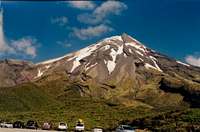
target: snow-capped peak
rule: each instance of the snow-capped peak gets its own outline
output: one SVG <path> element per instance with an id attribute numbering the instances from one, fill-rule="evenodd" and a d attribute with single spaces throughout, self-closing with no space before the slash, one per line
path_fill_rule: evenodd
<path id="1" fill-rule="evenodd" d="M 51 65 L 51 63 L 60 62 L 60 60 L 66 59 L 63 61 L 67 64 L 70 63 L 70 68 L 68 69 L 71 73 L 76 69 L 82 65 L 84 65 L 87 67 L 86 71 L 96 66 L 99 62 L 100 61 L 92 62 L 93 61 L 100 57 L 98 57 L 99 53 L 103 55 L 99 58 L 103 61 L 107 68 L 108 73 L 111 74 L 115 69 L 115 68 L 118 64 L 119 58 L 123 58 L 126 59 L 127 57 L 127 53 L 126 55 L 125 51 L 131 53 L 129 54 L 133 55 L 137 54 L 139 56 L 135 56 L 139 58 L 141 57 L 144 62 L 152 62 L 152 67 L 157 70 L 161 72 L 162 72 L 162 70 L 157 64 L 157 60 L 152 56 L 148 55 L 149 51 L 143 44 L 130 36 L 126 34 L 122 35 L 114 36 L 106 38 L 99 42 L 91 45 L 85 48 L 79 50 L 70 54 L 67 54 L 64 56 L 46 61 L 36 64 L 40 66 L 39 67 L 43 65 L 48 66 L 46 65 Z M 38 73 L 40 77 L 41 75 L 41 71 Z M 83 63 L 80 61 L 84 59 Z M 149 68 L 148 64 L 146 67 Z"/>
<path id="2" fill-rule="evenodd" d="M 102 42 L 114 40 L 118 40 L 123 41 L 121 37 L 122 36 L 117 35 L 119 36 L 113 36 L 108 38 L 102 39 L 104 40 L 96 44 L 93 44 L 87 47 L 73 53 L 67 54 L 63 56 L 56 58 L 41 62 L 40 62 L 35 65 L 44 65 L 48 64 L 53 63 L 62 59 L 68 57 L 72 56 L 73 57 L 70 59 L 69 60 L 75 59 L 73 58 L 76 58 L 76 55 L 78 58 L 75 60 L 80 60 L 80 58 L 86 57 L 85 56 L 90 55 L 91 52 L 97 48 L 97 46 L 101 44 Z M 105 47 L 108 48 L 108 47 L 109 46 Z M 73 55 L 75 54 L 75 56 L 73 56 Z M 86 53 L 87 55 L 85 55 Z M 78 56 L 80 56 L 80 57 L 78 57 Z M 81 57 L 81 56 L 83 56 L 83 57 Z M 87 53 L 88 52 L 90 53 Z"/>
<path id="3" fill-rule="evenodd" d="M 124 32 L 121 36 L 121 37 L 125 43 L 135 42 L 137 44 L 143 45 L 143 44 L 134 38 L 130 36 L 125 33 Z"/>
<path id="4" fill-rule="evenodd" d="M 106 37 L 103 41 L 118 40 L 123 41 L 121 36 L 117 35 L 118 36 L 114 36 L 107 38 Z"/>

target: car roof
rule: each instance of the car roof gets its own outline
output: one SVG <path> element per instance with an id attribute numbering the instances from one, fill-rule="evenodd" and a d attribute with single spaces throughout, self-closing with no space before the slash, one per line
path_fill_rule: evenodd
<path id="1" fill-rule="evenodd" d="M 103 127 L 99 126 L 95 127 L 92 129 L 103 129 Z"/>
<path id="2" fill-rule="evenodd" d="M 131 126 L 129 125 L 120 125 L 123 126 Z"/>
<path id="3" fill-rule="evenodd" d="M 59 124 L 66 124 L 64 125 L 68 124 L 64 122 L 59 122 Z"/>

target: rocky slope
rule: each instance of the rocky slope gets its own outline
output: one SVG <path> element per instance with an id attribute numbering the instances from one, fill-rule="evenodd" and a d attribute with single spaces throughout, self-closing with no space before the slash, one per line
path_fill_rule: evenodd
<path id="1" fill-rule="evenodd" d="M 32 63 L 24 61 L 14 60 L 6 60 L 8 59 L 0 61 L 0 87 L 3 87 L 14 86 L 18 84 L 20 84 L 24 82 L 30 81 L 32 77 L 31 73 L 26 71 L 31 69 L 35 66 Z"/>
<path id="2" fill-rule="evenodd" d="M 37 64 L 33 64 L 22 61 L 6 60 L 0 62 L 0 73 L 1 87 L 8 87 L 17 85 L 26 82 L 32 82 L 40 86 L 46 85 L 49 82 L 57 80 L 66 80 L 66 84 L 78 90 L 81 96 L 83 96 L 106 99 L 121 103 L 127 106 L 133 106 L 138 104 L 146 104 L 150 107 L 173 106 L 186 105 L 185 102 L 189 103 L 190 105 L 199 107 L 200 103 L 200 68 L 189 65 L 168 57 L 148 48 L 138 41 L 127 34 L 122 34 L 124 35 L 111 37 L 102 40 L 96 43 L 78 51 L 64 56 L 62 57 L 46 61 Z"/>

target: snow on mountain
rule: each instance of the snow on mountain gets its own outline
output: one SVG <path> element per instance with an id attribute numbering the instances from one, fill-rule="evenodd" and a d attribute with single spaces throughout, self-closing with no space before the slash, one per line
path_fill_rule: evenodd
<path id="1" fill-rule="evenodd" d="M 48 69 L 50 64 L 58 62 L 63 59 L 67 58 L 66 61 L 72 65 L 70 70 L 69 70 L 71 73 L 77 68 L 82 65 L 81 60 L 85 59 L 85 58 L 89 57 L 88 61 L 87 62 L 88 67 L 84 66 L 86 67 L 86 71 L 98 64 L 98 62 L 93 63 L 89 67 L 90 62 L 90 58 L 91 58 L 96 55 L 101 53 L 105 55 L 100 59 L 102 59 L 107 68 L 108 73 L 110 74 L 114 71 L 117 64 L 117 60 L 119 56 L 124 56 L 122 57 L 127 58 L 127 54 L 123 51 L 127 50 L 131 54 L 134 56 L 135 53 L 139 55 L 138 59 L 143 61 L 148 60 L 145 67 L 149 69 L 150 68 L 152 68 L 162 72 L 162 69 L 158 66 L 157 61 L 158 61 L 155 57 L 147 55 L 150 51 L 145 46 L 135 39 L 125 34 L 124 35 L 118 36 L 114 36 L 104 39 L 101 41 L 97 43 L 91 45 L 87 47 L 73 53 L 68 54 L 64 56 L 46 61 L 36 64 L 39 66 L 46 65 L 48 64 L 48 67 L 46 66 L 46 69 Z M 38 72 L 37 76 L 39 77 L 43 75 L 41 71 L 38 68 Z M 109 59 L 105 56 L 110 56 Z M 151 62 L 151 64 L 147 63 Z"/>
<path id="2" fill-rule="evenodd" d="M 38 71 L 37 78 L 42 76 L 43 74 L 43 72 L 41 72 L 40 68 Z"/>
<path id="3" fill-rule="evenodd" d="M 178 63 L 189 67 L 190 65 L 182 62 L 180 61 L 175 61 Z"/>
<path id="4" fill-rule="evenodd" d="M 119 46 L 117 51 L 116 51 L 113 49 L 111 49 L 110 55 L 112 58 L 112 60 L 108 60 L 106 64 L 107 64 L 107 69 L 108 67 L 109 75 L 115 68 L 116 64 L 115 60 L 116 62 L 116 58 L 118 54 L 119 55 L 123 53 L 123 45 Z"/>
<path id="5" fill-rule="evenodd" d="M 122 34 L 124 35 L 113 36 L 102 40 L 87 47 L 61 57 L 53 59 L 36 64 L 38 66 L 37 71 L 36 78 L 38 78 L 46 74 L 50 70 L 59 68 L 61 66 L 65 68 L 69 73 L 73 73 L 75 71 L 81 71 L 79 70 L 89 71 L 94 68 L 97 67 L 104 70 L 109 75 L 111 75 L 115 70 L 119 70 L 118 68 L 126 64 L 126 62 L 125 61 L 123 65 L 121 62 L 127 60 L 127 63 L 131 60 L 133 61 L 133 63 L 138 60 L 141 63 L 143 63 L 143 67 L 147 69 L 152 69 L 158 71 L 162 73 L 164 71 L 161 66 L 162 62 L 157 58 L 164 58 L 166 57 L 148 48 L 140 42 L 137 40 L 126 34 Z M 182 65 L 187 67 L 191 65 L 189 65 L 179 61 L 175 62 Z M 79 68 L 83 68 L 82 70 Z"/>
<path id="6" fill-rule="evenodd" d="M 67 54 L 67 55 L 57 58 L 52 59 L 35 64 L 37 65 L 43 65 L 53 63 L 62 59 L 71 55 L 72 54 Z"/>
<path id="7" fill-rule="evenodd" d="M 151 56 L 150 57 L 153 62 L 155 66 L 158 71 L 162 72 L 162 71 L 156 62 L 157 60 L 155 57 Z"/>

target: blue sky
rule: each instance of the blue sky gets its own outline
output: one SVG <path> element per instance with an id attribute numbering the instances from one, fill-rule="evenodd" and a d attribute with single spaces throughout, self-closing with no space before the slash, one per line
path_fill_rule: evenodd
<path id="1" fill-rule="evenodd" d="M 70 1 L 60 2 L 56 1 L 46 2 L 31 2 L 11 1 L 9 2 L 3 1 L 2 6 L 4 10 L 3 15 L 3 29 L 4 37 L 0 39 L 4 39 L 0 47 L 0 58 L 2 59 L 6 58 L 25 59 L 35 62 L 39 62 L 47 59 L 59 57 L 76 50 L 78 50 L 106 37 L 115 35 L 119 35 L 125 32 L 145 44 L 146 46 L 176 59 L 187 62 L 194 65 L 200 66 L 200 0 L 161 0 L 135 0 L 123 0 L 121 1 Z"/>

